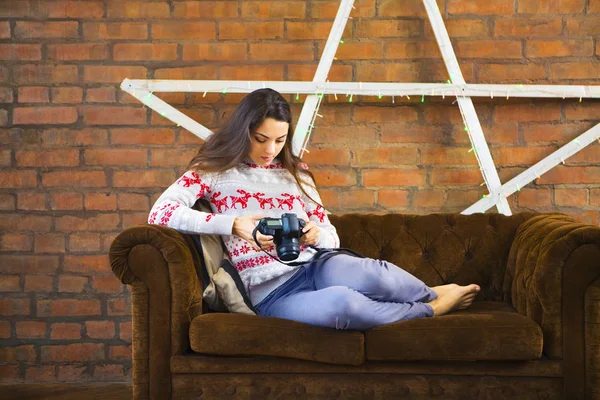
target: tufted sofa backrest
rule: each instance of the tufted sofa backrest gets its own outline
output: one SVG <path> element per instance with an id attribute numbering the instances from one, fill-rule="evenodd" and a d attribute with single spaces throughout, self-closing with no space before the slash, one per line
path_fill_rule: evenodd
<path id="1" fill-rule="evenodd" d="M 390 213 L 386 214 L 354 214 L 328 215 L 338 232 L 342 247 L 350 248 L 368 257 L 386 260 L 393 263 L 419 278 L 430 286 L 452 283 L 462 284 L 477 283 L 482 287 L 482 293 L 476 299 L 501 301 L 511 297 L 503 295 L 503 285 L 509 252 L 519 225 L 536 214 L 532 213 L 520 213 L 509 217 L 499 214 L 482 214 L 464 215 L 456 213 L 447 214 L 414 215 Z"/>

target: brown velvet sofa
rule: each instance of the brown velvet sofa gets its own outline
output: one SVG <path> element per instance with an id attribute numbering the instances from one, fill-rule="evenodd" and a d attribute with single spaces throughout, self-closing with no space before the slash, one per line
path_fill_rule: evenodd
<path id="1" fill-rule="evenodd" d="M 600 399 L 600 227 L 581 224 L 562 214 L 519 213 L 510 217 L 496 214 L 461 215 L 457 214 L 408 215 L 398 214 L 350 214 L 330 216 L 340 235 L 342 245 L 365 255 L 392 261 L 432 286 L 448 283 L 478 283 L 483 289 L 471 308 L 443 316 L 403 321 L 362 332 L 327 329 L 287 320 L 238 314 L 208 312 L 201 298 L 200 258 L 189 236 L 161 226 L 145 225 L 127 229 L 115 239 L 110 251 L 112 270 L 121 281 L 131 285 L 133 322 L 133 379 L 135 399 L 285 399 L 399 399 L 403 398 L 478 399 Z"/>

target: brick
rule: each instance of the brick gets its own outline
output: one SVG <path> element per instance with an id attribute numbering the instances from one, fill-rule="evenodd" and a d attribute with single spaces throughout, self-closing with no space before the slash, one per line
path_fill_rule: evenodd
<path id="1" fill-rule="evenodd" d="M 392 169 L 364 169 L 362 172 L 362 185 L 367 187 L 412 186 L 422 186 L 425 184 L 426 174 L 425 170 L 409 169 L 402 170 Z"/>
<path id="2" fill-rule="evenodd" d="M 494 26 L 494 36 L 498 37 L 515 36 L 519 37 L 560 36 L 562 29 L 562 22 L 560 19 L 552 18 L 539 18 L 520 17 L 516 18 L 496 19 Z"/>
<path id="3" fill-rule="evenodd" d="M 8 124 L 8 111 L 6 110 L 1 110 L 0 108 L 0 126 L 7 126 Z"/>
<path id="4" fill-rule="evenodd" d="M 576 103 L 565 106 L 565 115 L 566 119 L 571 120 L 590 120 L 595 122 L 597 119 L 597 115 L 600 110 L 600 104 L 592 101 L 593 102 L 580 103 Z"/>
<path id="5" fill-rule="evenodd" d="M 0 292 L 17 292 L 21 291 L 20 283 L 20 279 L 19 275 L 2 275 L 2 279 L 0 279 Z"/>
<path id="6" fill-rule="evenodd" d="M 45 275 L 29 275 L 25 277 L 25 292 L 49 292 L 53 291 L 53 277 Z"/>
<path id="7" fill-rule="evenodd" d="M 41 215 L 12 214 L 8 215 L 5 215 L 0 221 L 0 230 L 28 231 L 49 232 L 52 226 L 52 217 Z"/>
<path id="8" fill-rule="evenodd" d="M 11 194 L 0 194 L 0 210 L 5 211 L 12 211 L 16 209 L 15 197 Z"/>
<path id="9" fill-rule="evenodd" d="M 445 82 L 448 78 L 447 72 L 443 63 L 437 63 L 432 61 L 427 63 L 417 62 L 410 63 L 378 64 L 373 63 L 357 65 L 356 80 L 364 82 L 417 82 L 426 81 L 428 82 L 441 81 Z M 461 69 L 466 80 L 470 80 L 473 75 L 473 64 L 465 61 L 461 62 Z M 416 99 L 412 96 L 412 101 L 421 101 Z M 396 98 L 397 103 L 400 99 Z"/>
<path id="10" fill-rule="evenodd" d="M 524 207 L 543 207 L 552 205 L 551 196 L 551 191 L 548 189 L 531 189 L 525 188 L 520 190 L 517 194 L 519 206 Z"/>
<path id="11" fill-rule="evenodd" d="M 0 251 L 29 251 L 33 250 L 33 241 L 31 236 L 22 234 L 9 233 L 5 233 L 0 236 Z"/>
<path id="12" fill-rule="evenodd" d="M 548 40 L 544 41 L 540 40 L 530 40 L 526 42 L 526 53 L 527 57 L 583 57 L 592 56 L 594 53 L 594 43 L 592 39 L 588 39 L 586 40 Z"/>
<path id="13" fill-rule="evenodd" d="M 87 368 L 85 365 L 77 366 L 79 365 L 58 365 L 58 374 L 56 380 L 60 382 L 81 382 L 87 379 L 85 372 Z"/>
<path id="14" fill-rule="evenodd" d="M 123 288 L 121 282 L 113 275 L 107 275 L 105 276 L 94 276 L 92 279 L 92 286 L 95 291 L 99 293 L 118 293 L 122 292 Z"/>
<path id="15" fill-rule="evenodd" d="M 0 171 L 0 187 L 18 188 L 35 187 L 37 186 L 37 175 L 35 171 L 26 171 L 10 172 Z"/>
<path id="16" fill-rule="evenodd" d="M 354 166 L 375 166 L 410 165 L 414 165 L 418 163 L 418 149 L 414 148 L 379 148 L 375 149 L 359 149 L 354 152 L 355 158 L 352 164 Z"/>
<path id="17" fill-rule="evenodd" d="M 59 22 L 49 21 L 40 22 L 28 21 L 17 21 L 16 23 L 14 32 L 15 38 L 22 39 L 41 39 L 45 40 L 50 39 L 73 39 L 79 37 L 78 28 L 78 22 L 74 21 L 63 21 Z"/>
<path id="18" fill-rule="evenodd" d="M 140 40 L 148 38 L 148 27 L 147 23 L 141 22 L 109 22 L 107 23 L 83 22 L 83 35 L 86 40 L 121 40 L 126 39 Z M 158 39 L 155 36 L 154 39 Z"/>
<path id="19" fill-rule="evenodd" d="M 70 171 L 66 172 L 61 171 L 57 172 L 42 173 L 42 182 L 45 187 L 71 187 L 75 186 L 84 187 L 105 187 L 107 184 L 105 173 L 102 171 Z"/>
<path id="20" fill-rule="evenodd" d="M 113 187 L 150 187 L 154 188 L 159 187 L 169 187 L 175 180 L 175 176 L 172 170 L 152 170 L 148 171 L 144 170 L 139 170 L 135 171 L 115 171 L 113 177 Z"/>
<path id="21" fill-rule="evenodd" d="M 591 206 L 600 206 L 600 189 L 590 189 L 590 200 L 589 202 Z"/>
<path id="22" fill-rule="evenodd" d="M 582 0 L 523 0 L 518 2 L 517 11 L 524 14 L 574 14 L 583 12 L 586 1 Z"/>
<path id="23" fill-rule="evenodd" d="M 0 39 L 9 39 L 11 36 L 11 30 L 10 25 L 8 21 L 3 21 L 5 22 L 0 22 Z"/>
<path id="24" fill-rule="evenodd" d="M 582 128 L 580 124 L 542 124 L 530 124 L 522 127 L 524 141 L 529 145 L 536 143 L 550 143 L 556 141 L 561 142 L 565 142 L 570 140 L 582 131 Z"/>
<path id="25" fill-rule="evenodd" d="M 91 125 L 141 125 L 146 123 L 146 109 L 139 107 L 125 107 L 121 106 L 117 107 L 103 106 L 83 106 L 80 108 L 84 123 Z"/>
<path id="26" fill-rule="evenodd" d="M 0 44 L 0 60 L 9 61 L 28 61 L 41 60 L 41 45 L 37 44 Z"/>
<path id="27" fill-rule="evenodd" d="M 113 321 L 108 321 L 104 320 L 102 321 L 87 321 L 85 324 L 86 332 L 87 336 L 93 339 L 110 339 L 115 337 L 115 325 Z"/>
<path id="28" fill-rule="evenodd" d="M 288 65 L 288 79 L 296 81 L 311 81 L 314 77 L 317 67 L 316 65 Z M 332 81 L 348 81 L 352 80 L 352 67 L 348 65 L 332 65 L 328 77 Z"/>
<path id="29" fill-rule="evenodd" d="M 431 124 L 445 124 L 443 123 L 461 124 L 463 121 L 459 108 L 455 106 L 454 107 L 444 106 L 436 106 L 434 107 L 428 107 L 425 111 L 424 118 L 425 116 L 425 122 Z"/>
<path id="30" fill-rule="evenodd" d="M 439 207 L 445 203 L 445 191 L 439 190 L 419 190 L 414 192 L 413 197 L 413 206 L 419 208 L 434 208 Z"/>
<path id="31" fill-rule="evenodd" d="M 91 361 L 104 360 L 104 344 L 86 343 L 73 343 L 75 344 L 51 346 L 41 346 L 41 362 L 68 362 Z"/>
<path id="32" fill-rule="evenodd" d="M 84 81 L 87 83 L 121 83 L 125 78 L 134 79 L 147 79 L 147 70 L 145 67 L 137 66 L 86 66 L 84 68 Z"/>
<path id="33" fill-rule="evenodd" d="M 9 77 L 9 68 L 6 66 L 0 66 L 0 82 L 7 82 Z"/>
<path id="34" fill-rule="evenodd" d="M 23 315 L 30 315 L 30 299 L 19 299 L 0 299 L 0 315 L 4 316 Z"/>
<path id="35" fill-rule="evenodd" d="M 356 27 L 355 38 L 364 38 L 368 39 L 379 38 L 404 38 L 421 36 L 419 35 L 422 30 L 422 25 L 421 21 L 415 20 L 365 20 L 357 22 Z"/>
<path id="36" fill-rule="evenodd" d="M 117 209 L 116 204 L 116 194 L 106 193 L 90 193 L 85 195 L 85 209 L 88 210 L 109 211 L 113 211 Z"/>
<path id="37" fill-rule="evenodd" d="M 0 90 L 0 103 L 12 103 L 13 101 L 13 92 L 12 88 L 5 87 L 1 87 Z"/>
<path id="38" fill-rule="evenodd" d="M 589 35 L 591 36 L 597 34 L 598 30 L 598 25 L 597 16 L 583 16 L 579 17 L 565 18 L 566 22 L 565 28 L 565 32 L 566 36 L 576 36 Z"/>
<path id="39" fill-rule="evenodd" d="M 447 190 L 447 199 L 444 204 L 445 207 L 453 207 L 459 209 L 463 209 L 469 206 L 476 201 L 482 198 L 482 194 L 477 191 L 471 190 Z"/>
<path id="40" fill-rule="evenodd" d="M 473 2 L 466 0 L 447 0 L 447 10 L 450 15 L 462 15 L 466 14 L 481 15 L 510 15 L 514 14 L 514 2 L 511 0 L 493 0 L 485 2 Z"/>
<path id="41" fill-rule="evenodd" d="M 600 2 L 597 0 L 591 0 L 590 2 L 589 9 L 589 13 L 600 13 Z"/>
<path id="42" fill-rule="evenodd" d="M 480 170 L 468 169 L 436 169 L 430 171 L 430 185 L 472 185 L 481 183 L 483 180 Z"/>
<path id="43" fill-rule="evenodd" d="M 82 335 L 81 334 L 82 325 L 79 323 L 52 323 L 51 328 L 51 340 L 72 340 L 81 339 Z"/>
<path id="44" fill-rule="evenodd" d="M 59 128 L 57 129 L 47 129 L 43 131 L 42 140 L 44 146 L 96 146 L 103 146 L 108 144 L 108 132 L 106 129 L 94 128 L 69 129 L 67 128 Z"/>
<path id="45" fill-rule="evenodd" d="M 386 43 L 384 53 L 386 55 L 386 59 L 409 59 L 436 58 L 440 57 L 438 44 L 434 42 L 401 42 L 397 43 Z M 382 58 L 381 56 L 376 58 Z"/>
<path id="46" fill-rule="evenodd" d="M 69 237 L 69 252 L 93 252 L 101 250 L 100 241 L 100 235 L 96 233 L 82 233 L 78 234 L 71 234 Z"/>
<path id="47" fill-rule="evenodd" d="M 242 5 L 242 17 L 245 18 L 267 19 L 296 18 L 304 18 L 306 14 L 306 7 L 304 3 L 289 1 L 245 1 Z"/>
<path id="48" fill-rule="evenodd" d="M 83 196 L 79 193 L 60 192 L 58 193 L 50 193 L 50 199 L 51 209 L 56 210 L 79 210 L 83 209 Z"/>
<path id="49" fill-rule="evenodd" d="M 113 242 L 115 241 L 119 234 L 119 232 L 110 232 L 108 233 L 103 233 L 100 238 L 101 246 L 101 250 L 105 252 L 108 252 Z"/>
<path id="50" fill-rule="evenodd" d="M 78 114 L 76 108 L 72 107 L 18 107 L 13 110 L 13 124 L 70 124 L 76 122 L 78 118 Z"/>
<path id="51" fill-rule="evenodd" d="M 357 123 L 363 122 L 372 123 L 379 123 L 394 122 L 400 120 L 407 122 L 416 122 L 418 119 L 417 111 L 412 107 L 400 106 L 402 107 L 374 107 L 367 106 L 363 107 L 356 107 L 354 110 L 354 122 Z"/>
<path id="52" fill-rule="evenodd" d="M 126 193 L 118 193 L 118 209 L 128 211 L 149 211 L 150 207 L 149 200 L 148 196 L 144 194 Z"/>
<path id="53" fill-rule="evenodd" d="M 73 149 L 66 149 L 64 150 L 53 150 L 52 152 L 44 151 L 17 151 L 15 156 L 18 167 L 60 167 L 79 166 L 79 150 Z"/>
<path id="54" fill-rule="evenodd" d="M 288 40 L 324 40 L 328 38 L 332 25 L 331 21 L 321 22 L 302 22 L 286 21 L 286 36 Z M 269 25 L 273 25 L 269 28 L 279 36 L 283 36 L 283 23 L 281 26 L 281 32 L 279 35 L 279 25 L 269 22 L 257 23 L 259 24 L 263 24 L 265 31 Z M 352 24 L 347 24 L 342 35 L 342 38 L 352 37 Z M 343 50 L 346 45 L 338 47 L 338 51 Z M 245 36 L 233 36 L 232 39 L 237 38 L 239 39 Z M 238 30 L 238 32 L 243 34 L 244 30 Z M 248 34 L 252 37 L 252 29 Z M 260 29 L 260 25 L 259 26 L 254 28 Z M 222 40 L 222 35 L 219 36 Z"/>
<path id="55" fill-rule="evenodd" d="M 374 205 L 375 191 L 371 190 L 360 190 L 354 189 L 351 191 L 346 191 L 342 193 L 342 206 L 346 209 L 351 209 L 372 208 Z"/>
<path id="56" fill-rule="evenodd" d="M 19 103 L 49 103 L 49 89 L 46 87 L 20 87 L 18 90 L 18 99 Z"/>
<path id="57" fill-rule="evenodd" d="M 5 363 L 11 363 L 23 361 L 28 361 L 32 362 L 36 360 L 35 350 L 33 345 L 20 345 L 22 346 L 8 347 L 4 347 L 0 348 L 0 362 Z"/>
<path id="58" fill-rule="evenodd" d="M 509 59 L 522 59 L 522 46 L 520 41 L 512 40 L 496 40 L 458 40 L 455 48 L 456 54 L 458 58 L 477 58 L 488 59 L 492 58 Z"/>
<path id="59" fill-rule="evenodd" d="M 333 20 L 337 14 L 339 7 L 339 3 L 334 1 L 329 1 L 325 2 L 319 2 L 313 3 L 309 11 L 310 17 L 317 19 L 329 19 Z M 355 9 L 352 10 L 352 17 L 374 17 L 376 8 L 375 0 L 363 0 L 354 3 Z M 414 6 L 414 2 L 410 2 L 401 4 L 402 7 L 397 7 L 393 10 L 399 12 L 404 12 L 405 14 L 394 15 L 396 16 L 415 16 L 413 9 L 414 10 L 422 6 L 418 3 Z M 378 1 L 379 5 L 379 15 L 382 16 L 392 16 L 386 9 L 386 5 L 391 3 L 397 5 L 395 1 Z M 412 14 L 406 15 L 412 11 Z"/>
<path id="60" fill-rule="evenodd" d="M 408 192 L 401 190 L 389 190 L 377 190 L 378 198 L 377 203 L 383 207 L 392 209 L 395 208 L 404 208 L 408 206 Z"/>
<path id="61" fill-rule="evenodd" d="M 529 166 L 534 164 L 546 157 L 556 150 L 556 146 L 551 146 L 537 147 L 531 146 L 529 147 L 505 147 L 492 149 L 491 152 L 496 166 L 513 166 L 518 165 L 525 166 Z"/>
<path id="62" fill-rule="evenodd" d="M 244 43 L 202 43 L 198 44 L 183 44 L 183 60 L 186 61 L 195 60 L 218 61 L 234 61 L 247 60 L 247 45 Z"/>
<path id="63" fill-rule="evenodd" d="M 12 365 L 0 365 L 0 382 L 4 383 L 13 384 L 17 382 L 24 380 L 20 377 L 19 366 L 17 363 Z"/>
<path id="64" fill-rule="evenodd" d="M 46 198 L 45 194 L 41 193 L 33 192 L 22 192 L 17 194 L 17 209 L 22 210 L 37 210 L 39 211 L 46 210 Z"/>
<path id="65" fill-rule="evenodd" d="M 100 302 L 97 300 L 87 300 L 67 299 L 44 300 L 37 300 L 37 313 L 38 317 L 74 316 L 89 316 L 100 315 Z"/>
<path id="66" fill-rule="evenodd" d="M 175 21 L 168 21 L 164 22 L 156 22 L 151 25 L 152 38 L 155 40 L 195 40 L 193 41 L 216 39 L 216 26 L 215 22 L 197 22 Z M 248 28 L 241 30 L 246 33 L 257 31 L 263 34 L 275 30 L 268 24 L 262 25 L 250 22 L 245 22 L 244 24 L 240 24 L 224 21 L 219 23 L 220 29 L 220 34 L 219 39 L 223 40 L 235 38 L 231 37 L 233 32 L 240 29 L 240 26 L 252 25 L 258 25 L 252 30 Z M 246 40 L 253 38 L 250 36 L 237 36 L 237 38 Z M 272 23 L 276 26 L 281 26 L 281 37 L 283 30 L 283 23 Z M 276 38 L 273 36 L 262 36 L 256 38 Z"/>
<path id="67" fill-rule="evenodd" d="M 11 337 L 11 325 L 10 321 L 2 320 L 4 321 L 0 321 L 0 339 L 7 339 Z M 121 346 L 119 347 L 123 347 L 125 346 Z"/>
<path id="68" fill-rule="evenodd" d="M 325 127 L 319 128 L 312 132 L 311 137 L 311 142 L 313 145 L 320 144 L 329 144 L 327 145 L 341 144 L 373 143 L 378 136 L 375 128 L 367 126 L 357 126 L 350 129 L 341 129 L 338 127 Z"/>
<path id="69" fill-rule="evenodd" d="M 576 206 L 578 207 L 587 205 L 587 189 L 567 188 L 555 188 L 554 191 L 555 201 L 555 205 L 560 206 Z"/>
<path id="70" fill-rule="evenodd" d="M 51 89 L 52 97 L 52 103 L 59 104 L 77 104 L 82 102 L 83 96 L 83 88 L 79 87 L 57 87 Z"/>
<path id="71" fill-rule="evenodd" d="M 130 346 L 110 346 L 109 351 L 109 359 L 111 360 L 118 361 L 131 360 L 132 358 L 132 351 Z"/>
<path id="72" fill-rule="evenodd" d="M 356 184 L 356 172 L 352 170 L 347 169 L 339 170 L 331 168 L 322 168 L 316 169 L 315 167 L 312 171 L 318 186 L 324 186 L 328 187 L 339 186 L 352 186 Z"/>
<path id="73" fill-rule="evenodd" d="M 17 338 L 22 339 L 42 339 L 46 337 L 46 322 L 40 321 L 16 321 L 16 334 Z"/>
<path id="74" fill-rule="evenodd" d="M 99 214 L 96 216 L 79 218 L 81 217 L 67 216 L 57 217 L 55 224 L 57 231 L 105 231 L 117 229 L 119 224 L 119 218 L 118 214 L 114 214 Z"/>
<path id="75" fill-rule="evenodd" d="M 192 158 L 197 154 L 197 149 L 188 149 L 184 150 L 174 149 L 165 150 L 164 148 L 160 150 L 151 150 L 150 160 L 151 158 L 150 166 L 156 167 L 173 166 L 178 166 L 187 165 Z"/>
<path id="76" fill-rule="evenodd" d="M 331 148 L 326 148 L 324 149 L 310 149 L 310 152 L 306 153 L 303 157 L 303 161 L 311 165 L 332 165 L 349 166 L 351 157 L 349 149 Z"/>
<path id="77" fill-rule="evenodd" d="M 136 43 L 132 44 L 128 43 L 124 44 L 114 44 L 113 55 L 115 61 L 126 61 L 130 60 L 141 61 L 153 61 L 151 60 L 162 61 L 175 60 L 178 58 L 177 51 L 177 44 L 164 44 L 142 43 Z"/>
<path id="78" fill-rule="evenodd" d="M 421 165 L 478 165 L 477 159 L 469 152 L 469 148 L 464 148 L 425 148 L 421 149 Z"/>
<path id="79" fill-rule="evenodd" d="M 100 273 L 109 273 L 111 270 L 107 253 L 102 255 L 66 255 L 63 268 L 64 272 L 70 272 L 84 274 L 90 274 L 94 275 Z"/>
<path id="80" fill-rule="evenodd" d="M 575 167 L 559 165 L 539 177 L 541 178 L 536 180 L 536 184 L 570 184 L 568 183 L 577 184 L 590 184 L 600 181 L 600 167 L 595 166 Z"/>
<path id="81" fill-rule="evenodd" d="M 10 167 L 12 163 L 12 151 L 10 150 L 0 150 L 0 166 L 5 167 Z"/>
<path id="82" fill-rule="evenodd" d="M 25 380 L 28 382 L 33 382 L 37 383 L 46 382 L 54 382 L 56 373 L 56 367 L 52 365 L 44 365 L 40 366 L 27 367 L 25 373 Z"/>
<path id="83" fill-rule="evenodd" d="M 133 213 L 123 214 L 122 221 L 123 229 L 127 229 L 127 228 L 136 226 L 137 225 L 143 225 L 147 224 L 148 216 L 148 212 L 141 212 L 139 213 Z"/>
<path id="84" fill-rule="evenodd" d="M 131 304 L 123 298 L 119 298 L 115 299 L 107 299 L 107 312 L 109 316 L 124 315 L 131 315 Z"/>
<path id="85" fill-rule="evenodd" d="M 173 17 L 184 18 L 220 19 L 230 18 L 234 18 L 238 17 L 238 3 L 234 1 L 204 1 L 200 2 L 194 1 L 182 1 L 174 3 Z"/>
<path id="86" fill-rule="evenodd" d="M 454 19 L 452 20 L 446 20 L 445 23 L 448 33 L 451 38 L 485 38 L 490 37 L 490 29 L 487 23 L 484 21 L 476 19 Z M 425 26 L 425 38 L 434 39 L 434 34 L 430 24 L 426 23 Z"/>
<path id="87" fill-rule="evenodd" d="M 88 277 L 76 276 L 70 276 L 60 276 L 58 283 L 58 292 L 62 293 L 66 292 L 71 293 L 79 293 L 84 291 L 84 288 L 88 281 Z"/>
<path id="88" fill-rule="evenodd" d="M 478 82 L 503 83 L 507 83 L 512 82 L 516 83 L 536 81 L 546 79 L 546 69 L 544 65 L 531 63 L 525 64 L 479 64 L 477 72 Z M 503 93 L 499 92 L 495 94 L 497 97 L 506 96 L 506 92 Z"/>
<path id="89" fill-rule="evenodd" d="M 120 364 L 108 364 L 106 365 L 94 365 L 93 376 L 95 379 L 112 381 L 115 380 L 123 380 L 126 378 L 124 368 L 124 366 Z"/>
<path id="90" fill-rule="evenodd" d="M 103 87 L 99 88 L 86 88 L 86 102 L 91 103 L 112 103 L 116 102 L 116 93 L 114 87 Z"/>
<path id="91" fill-rule="evenodd" d="M 537 104 L 526 104 L 508 105 L 496 106 L 494 112 L 494 122 L 529 122 L 538 121 L 542 122 L 553 121 L 559 121 L 561 118 L 561 104 L 557 103 L 553 104 L 545 104 L 541 105 Z"/>
<path id="92" fill-rule="evenodd" d="M 84 151 L 84 161 L 86 165 L 122 165 L 145 166 L 147 165 L 148 155 L 148 151 L 145 149 L 90 149 Z"/>
<path id="93" fill-rule="evenodd" d="M 589 79 L 596 80 L 600 74 L 600 64 L 595 63 L 583 62 L 579 63 L 575 62 L 568 62 L 564 63 L 554 63 L 550 65 L 550 80 L 559 79 L 565 79 L 569 80 L 578 79 Z"/>
<path id="94" fill-rule="evenodd" d="M 34 249 L 35 253 L 64 253 L 65 249 L 65 239 L 64 235 L 50 234 L 52 235 L 36 235 L 35 238 Z"/>
<path id="95" fill-rule="evenodd" d="M 184 114 L 201 124 L 205 126 L 213 126 L 215 119 L 214 120 L 215 114 L 212 110 L 194 109 L 178 109 Z M 175 126 L 174 122 L 163 116 L 152 110 L 151 121 L 152 125 L 166 125 Z"/>
<path id="96" fill-rule="evenodd" d="M 63 61 L 92 60 L 103 60 L 107 58 L 108 54 L 108 48 L 105 44 L 89 43 L 76 43 L 72 44 L 64 44 L 48 45 L 48 60 Z"/>
<path id="97" fill-rule="evenodd" d="M 119 325 L 119 338 L 122 340 L 126 341 L 131 342 L 132 338 L 132 323 L 133 322 L 130 321 L 126 322 L 120 322 Z"/>
<path id="98" fill-rule="evenodd" d="M 568 159 L 568 162 L 571 164 L 575 163 L 580 164 L 585 164 L 600 165 L 600 151 L 592 145 L 593 146 L 588 146 Z"/>
<path id="99" fill-rule="evenodd" d="M 166 1 L 141 2 L 129 1 L 125 4 L 118 0 L 111 0 L 107 2 L 107 15 L 109 19 L 118 18 L 170 18 L 170 10 L 168 2 Z"/>
<path id="100" fill-rule="evenodd" d="M 78 67 L 75 65 L 36 65 L 18 65 L 13 68 L 13 78 L 16 84 L 22 85 L 25 84 L 48 84 L 71 83 L 77 83 L 79 79 Z"/>

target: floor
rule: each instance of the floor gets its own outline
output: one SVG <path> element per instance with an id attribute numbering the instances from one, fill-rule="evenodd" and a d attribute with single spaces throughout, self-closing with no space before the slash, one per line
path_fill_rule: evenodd
<path id="1" fill-rule="evenodd" d="M 8 385 L 0 385 L 0 397 L 4 400 L 14 400 L 18 399 L 29 400 L 45 399 L 46 400 L 122 400 L 131 400 L 132 396 L 132 389 L 131 384 L 123 383 L 93 384 L 56 384 L 30 384 Z"/>

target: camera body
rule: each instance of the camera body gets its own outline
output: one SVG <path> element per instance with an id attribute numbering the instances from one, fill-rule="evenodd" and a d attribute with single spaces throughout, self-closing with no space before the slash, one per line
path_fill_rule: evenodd
<path id="1" fill-rule="evenodd" d="M 262 218 L 259 222 L 257 227 L 258 231 L 264 235 L 269 235 L 273 237 L 277 253 L 280 259 L 284 261 L 290 261 L 296 259 L 299 255 L 300 251 L 299 238 L 305 234 L 302 231 L 306 224 L 303 219 L 299 219 L 295 213 L 283 213 L 280 218 Z"/>

